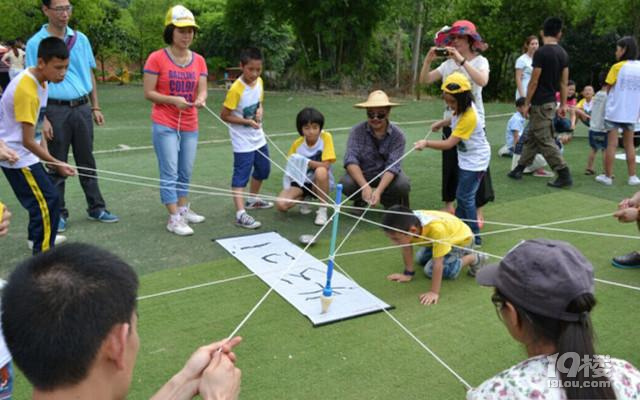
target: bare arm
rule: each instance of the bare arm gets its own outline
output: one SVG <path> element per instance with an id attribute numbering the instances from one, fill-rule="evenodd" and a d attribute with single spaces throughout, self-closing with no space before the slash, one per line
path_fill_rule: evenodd
<path id="1" fill-rule="evenodd" d="M 105 121 L 104 117 L 102 113 L 99 105 L 97 89 L 97 84 L 93 70 L 91 70 L 91 76 L 93 88 L 90 94 L 90 99 L 92 106 L 92 113 L 94 121 L 100 126 L 104 125 Z"/>
<path id="2" fill-rule="evenodd" d="M 531 105 L 531 101 L 534 94 L 537 89 L 538 84 L 541 73 L 541 68 L 534 68 L 532 72 L 531 78 L 528 85 L 527 90 L 526 103 L 524 103 L 528 106 Z"/>
<path id="3" fill-rule="evenodd" d="M 201 76 L 198 81 L 197 94 L 194 104 L 195 107 L 200 108 L 204 106 L 206 102 L 208 95 L 208 84 L 206 76 Z"/>
<path id="4" fill-rule="evenodd" d="M 247 125 L 252 127 L 255 129 L 259 129 L 260 127 L 259 123 L 251 119 L 247 119 L 234 115 L 231 110 L 223 106 L 221 111 L 220 116 L 222 120 L 228 123 L 240 125 Z"/>
<path id="5" fill-rule="evenodd" d="M 443 257 L 432 258 L 433 265 L 432 270 L 432 279 L 431 290 L 428 292 L 420 295 L 420 300 L 421 304 L 426 305 L 437 304 L 439 298 L 439 294 L 441 286 L 443 271 Z"/>
<path id="6" fill-rule="evenodd" d="M 22 139 L 24 147 L 40 159 L 46 162 L 51 163 L 51 167 L 57 170 L 60 175 L 65 176 L 71 176 L 75 175 L 75 169 L 51 156 L 46 147 L 46 143 L 42 144 L 42 145 L 35 140 L 35 126 L 31 124 L 23 122 L 22 125 Z M 41 141 L 45 143 L 45 140 Z"/>
<path id="7" fill-rule="evenodd" d="M 567 91 L 568 82 L 569 70 L 566 66 L 562 71 L 560 83 L 560 105 L 558 111 L 559 115 L 564 118 L 566 114 L 567 108 Z"/>
<path id="8" fill-rule="evenodd" d="M 442 76 L 438 70 L 431 70 L 431 65 L 436 57 L 435 52 L 435 47 L 431 47 L 424 59 L 420 74 L 419 81 L 424 84 L 429 84 L 433 82 L 441 80 Z"/>
<path id="9" fill-rule="evenodd" d="M 421 140 L 415 143 L 414 145 L 417 150 L 421 150 L 427 148 L 431 148 L 439 150 L 448 150 L 456 146 L 461 140 L 461 138 L 456 136 L 451 135 L 445 140 L 440 140 L 436 141 L 430 140 Z"/>
<path id="10" fill-rule="evenodd" d="M 521 69 L 516 69 L 515 72 L 515 80 L 519 97 L 524 97 L 525 90 L 523 86 L 522 87 L 522 82 L 523 70 Z"/>
<path id="11" fill-rule="evenodd" d="M 143 89 L 145 98 L 157 104 L 168 104 L 173 105 L 182 110 L 192 106 L 181 96 L 174 96 L 162 94 L 156 90 L 158 76 L 153 74 L 145 73 L 143 80 Z"/>

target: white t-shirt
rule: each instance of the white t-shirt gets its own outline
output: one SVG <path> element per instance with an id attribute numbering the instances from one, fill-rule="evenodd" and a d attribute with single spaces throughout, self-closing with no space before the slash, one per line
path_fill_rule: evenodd
<path id="1" fill-rule="evenodd" d="M 605 117 L 605 110 L 607 102 L 607 92 L 601 89 L 596 93 L 592 99 L 591 104 L 591 109 L 589 129 L 593 131 L 602 132 L 606 132 L 607 130 L 604 123 Z"/>
<path id="2" fill-rule="evenodd" d="M 223 106 L 232 111 L 232 115 L 246 119 L 255 119 L 257 110 L 260 106 L 263 100 L 263 81 L 259 76 L 252 87 L 243 81 L 241 76 L 232 85 L 228 92 Z M 230 124 L 229 132 L 231 136 L 233 151 L 237 153 L 249 152 L 257 150 L 266 144 L 266 139 L 262 128 L 256 129 L 249 126 L 234 124 Z"/>
<path id="3" fill-rule="evenodd" d="M 509 149 L 513 148 L 514 144 L 514 131 L 517 131 L 520 138 L 522 136 L 526 122 L 526 120 L 519 112 L 515 112 L 512 116 L 508 122 L 505 134 L 505 146 Z"/>
<path id="4" fill-rule="evenodd" d="M 17 152 L 20 159 L 13 165 L 6 161 L 0 161 L 0 166 L 17 169 L 29 166 L 39 162 L 39 158 L 23 146 L 23 134 L 22 123 L 25 122 L 34 125 L 36 129 L 36 142 L 41 141 L 41 125 L 44 118 L 47 101 L 47 84 L 41 85 L 28 69 L 22 72 L 13 79 L 7 87 L 0 101 L 0 140 L 4 141 L 8 147 Z"/>
<path id="5" fill-rule="evenodd" d="M 533 69 L 532 64 L 532 59 L 526 52 L 517 58 L 515 65 L 515 69 L 522 69 L 522 77 L 521 81 L 524 93 L 525 98 L 527 94 L 528 83 L 529 84 Z M 515 99 L 516 97 L 516 101 L 520 96 L 516 86 Z"/>
<path id="6" fill-rule="evenodd" d="M 566 400 L 566 391 L 562 388 L 552 387 L 555 380 L 552 373 L 549 373 L 549 368 L 554 373 L 555 365 L 555 357 L 542 355 L 530 358 L 502 372 L 487 380 L 478 387 L 467 391 L 467 400 L 529 399 Z M 623 360 L 612 358 L 600 358 L 605 362 L 600 368 L 608 377 L 618 399 L 639 399 L 638 388 L 640 386 L 640 372 L 629 363 Z"/>
<path id="7" fill-rule="evenodd" d="M 475 108 L 473 104 L 461 115 L 453 115 L 451 122 L 452 136 L 460 137 L 461 141 L 457 144 L 458 164 L 460 169 L 468 171 L 485 171 L 489 165 L 491 153 L 491 148 L 485 136 L 484 128 L 480 125 Z"/>
<path id="8" fill-rule="evenodd" d="M 640 118 L 640 60 L 618 62 L 612 66 L 605 80 L 610 87 L 607 99 L 607 103 L 605 115 L 605 119 L 614 122 L 635 124 Z"/>
<path id="9" fill-rule="evenodd" d="M 441 74 L 443 82 L 451 73 L 458 71 L 468 78 L 472 86 L 472 93 L 474 97 L 474 101 L 477 112 L 477 116 L 481 127 L 485 128 L 485 114 L 482 96 L 482 87 L 476 84 L 470 77 L 464 66 L 460 66 L 452 59 L 448 59 L 435 69 Z M 488 73 L 490 70 L 488 61 L 484 56 L 478 55 L 471 60 L 467 60 L 466 63 L 468 63 L 479 71 L 485 71 Z M 451 117 L 451 112 L 447 109 L 444 116 L 445 119 Z"/>

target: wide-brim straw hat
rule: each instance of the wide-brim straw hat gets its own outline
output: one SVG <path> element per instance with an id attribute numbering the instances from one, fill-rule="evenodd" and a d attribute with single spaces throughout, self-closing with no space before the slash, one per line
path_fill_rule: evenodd
<path id="1" fill-rule="evenodd" d="M 381 90 L 377 90 L 371 93 L 370 93 L 366 102 L 360 103 L 354 105 L 355 108 L 366 108 L 389 107 L 399 106 L 402 104 L 390 102 L 389 98 L 385 92 Z"/>

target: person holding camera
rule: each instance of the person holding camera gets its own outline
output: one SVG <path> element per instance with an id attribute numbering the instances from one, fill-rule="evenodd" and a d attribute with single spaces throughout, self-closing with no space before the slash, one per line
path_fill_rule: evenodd
<path id="1" fill-rule="evenodd" d="M 424 60 L 420 76 L 420 82 L 428 84 L 444 80 L 454 72 L 460 72 L 469 79 L 477 113 L 478 123 L 484 130 L 485 126 L 485 115 L 482 97 L 482 88 L 488 84 L 490 67 L 488 60 L 479 53 L 489 48 L 477 31 L 475 26 L 472 22 L 465 20 L 458 20 L 451 27 L 445 26 L 437 34 L 435 40 L 435 46 L 430 48 Z M 442 195 L 446 211 L 453 213 L 455 208 L 453 204 L 456 192 L 458 177 L 458 171 L 457 150 L 454 148 L 443 152 L 442 165 Z M 482 177 L 476 197 L 476 204 L 478 212 L 478 225 L 483 226 L 482 206 L 495 199 L 490 177 L 489 168 Z M 447 58 L 437 68 L 433 69 L 431 67 L 436 58 Z M 443 137 L 445 141 L 451 134 L 450 127 L 443 127 Z M 447 107 L 443 119 L 450 120 L 453 112 Z M 481 245 L 481 239 L 478 235 L 475 240 L 477 245 Z"/>

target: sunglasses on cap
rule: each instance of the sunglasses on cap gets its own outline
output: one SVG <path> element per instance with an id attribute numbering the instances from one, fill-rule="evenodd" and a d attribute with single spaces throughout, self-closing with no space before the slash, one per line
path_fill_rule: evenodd
<path id="1" fill-rule="evenodd" d="M 461 89 L 461 86 L 456 83 L 448 83 L 450 84 L 446 85 L 446 89 L 449 91 L 456 91 Z"/>
<path id="2" fill-rule="evenodd" d="M 367 111 L 367 115 L 369 119 L 374 119 L 383 120 L 387 117 L 387 113 L 385 112 L 379 112 Z"/>

